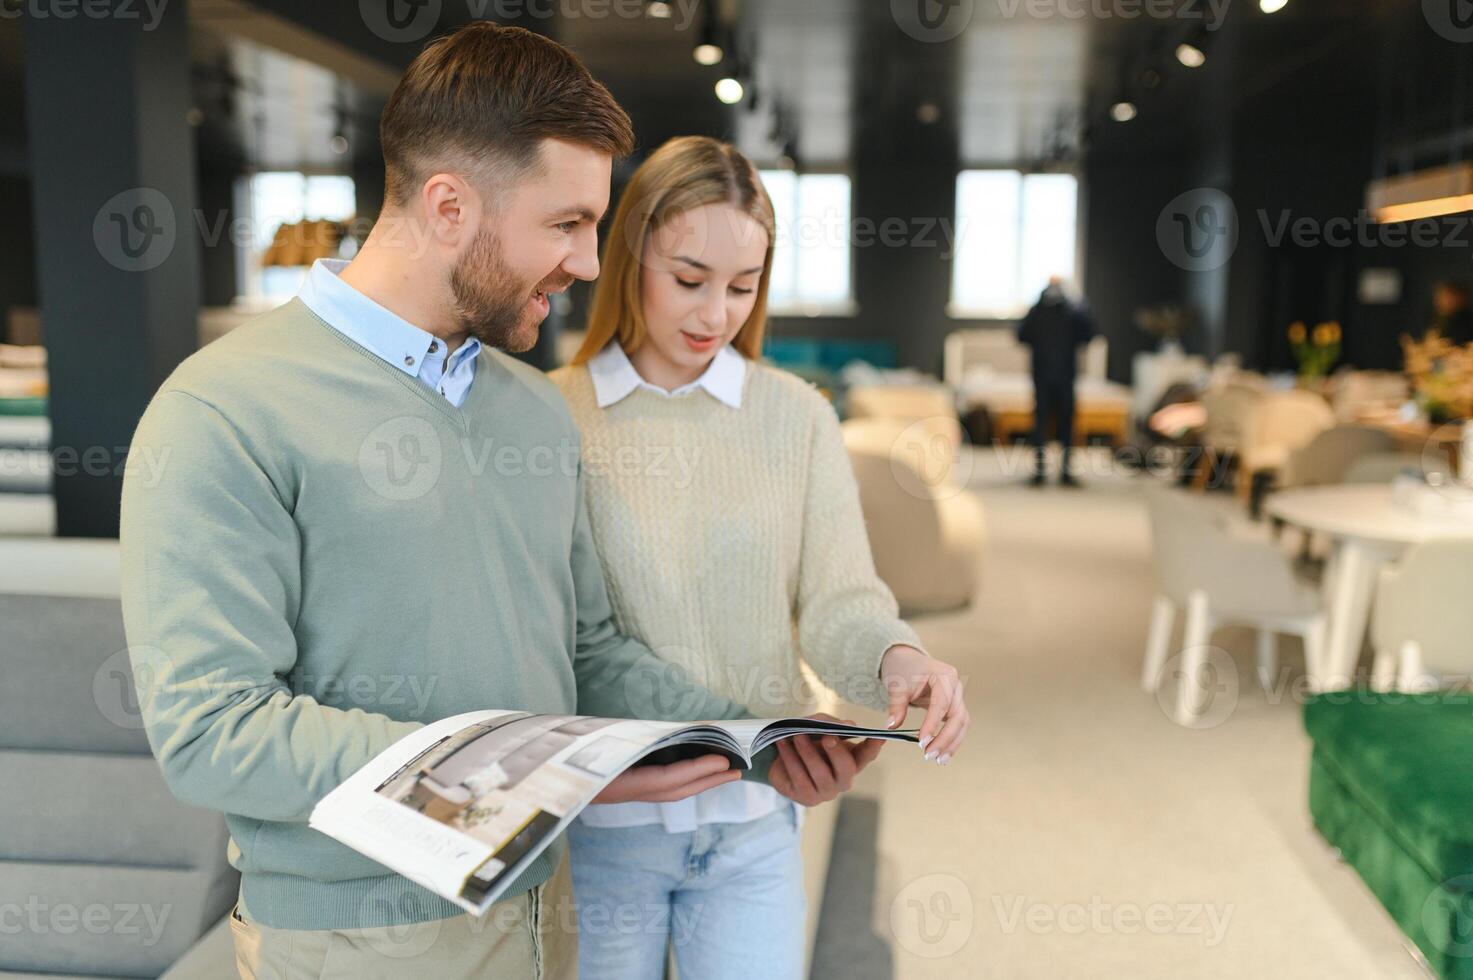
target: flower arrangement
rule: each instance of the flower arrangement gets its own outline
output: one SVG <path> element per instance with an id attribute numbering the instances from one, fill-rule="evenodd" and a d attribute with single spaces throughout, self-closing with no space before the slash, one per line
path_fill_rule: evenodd
<path id="1" fill-rule="evenodd" d="M 1473 416 L 1473 342 L 1463 347 L 1453 343 L 1435 331 L 1429 331 L 1423 340 L 1417 341 L 1404 334 L 1401 339 L 1405 362 L 1405 370 L 1411 380 L 1417 403 L 1434 423 Z"/>
<path id="2" fill-rule="evenodd" d="M 1325 377 L 1341 352 L 1342 329 L 1338 321 L 1327 321 L 1319 323 L 1310 331 L 1302 321 L 1294 321 L 1288 328 L 1288 337 L 1292 351 L 1298 363 L 1298 372 L 1301 379 L 1309 380 Z"/>

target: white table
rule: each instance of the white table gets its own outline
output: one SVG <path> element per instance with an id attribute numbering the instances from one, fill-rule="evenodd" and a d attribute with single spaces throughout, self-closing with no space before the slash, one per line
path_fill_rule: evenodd
<path id="1" fill-rule="evenodd" d="M 1473 520 L 1422 518 L 1393 504 L 1390 485 L 1339 485 L 1284 490 L 1271 494 L 1263 503 L 1266 513 L 1293 526 L 1332 537 L 1335 546 L 1323 581 L 1327 602 L 1328 632 L 1324 662 L 1317 668 L 1321 676 L 1311 679 L 1317 690 L 1332 690 L 1348 686 L 1360 653 L 1379 571 L 1384 563 L 1399 556 L 1408 546 L 1432 539 L 1473 536 Z"/>

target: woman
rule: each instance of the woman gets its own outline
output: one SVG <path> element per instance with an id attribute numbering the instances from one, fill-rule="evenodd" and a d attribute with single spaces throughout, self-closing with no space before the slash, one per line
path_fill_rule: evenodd
<path id="1" fill-rule="evenodd" d="M 684 137 L 667 142 L 638 169 L 625 190 L 609 232 L 585 341 L 571 366 L 553 373 L 581 429 L 590 520 L 620 628 L 709 688 L 742 702 L 759 718 L 811 713 L 817 701 L 800 663 L 847 700 L 889 710 L 891 728 L 903 720 L 907 703 L 929 707 L 921 732 L 926 759 L 947 763 L 969 724 L 955 670 L 923 654 L 873 567 L 853 477 L 832 407 L 806 382 L 758 363 L 775 234 L 773 209 L 753 167 L 735 148 L 705 137 Z M 625 803 L 590 806 L 570 831 L 583 977 L 661 977 L 667 941 L 673 943 L 682 976 L 711 980 L 733 976 L 798 977 L 804 960 L 804 902 L 798 841 L 799 803 L 813 805 L 837 795 L 880 747 L 804 739 L 780 746 L 767 779 L 736 781 L 676 803 Z"/>

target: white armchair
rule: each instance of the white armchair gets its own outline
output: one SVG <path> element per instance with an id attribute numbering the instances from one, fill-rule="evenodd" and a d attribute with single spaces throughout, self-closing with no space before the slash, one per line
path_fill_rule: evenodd
<path id="1" fill-rule="evenodd" d="M 909 424 L 892 419 L 851 419 L 843 423 L 844 441 L 853 464 L 877 572 L 891 589 L 904 613 L 918 613 L 955 609 L 970 604 L 976 588 L 984 536 L 984 514 L 980 500 L 957 485 L 952 470 L 955 454 L 953 436 L 944 418 L 920 420 Z"/>
<path id="2" fill-rule="evenodd" d="M 1319 396 L 1308 391 L 1289 390 L 1266 393 L 1249 416 L 1239 453 L 1238 486 L 1239 495 L 1247 500 L 1256 476 L 1265 473 L 1277 475 L 1283 468 L 1294 451 L 1305 446 L 1319 434 L 1335 425 L 1334 415 L 1327 402 Z"/>
<path id="3" fill-rule="evenodd" d="M 1178 608 L 1187 609 L 1180 672 L 1180 692 L 1176 709 L 1178 721 L 1189 726 L 1201 714 L 1208 645 L 1215 626 L 1238 624 L 1258 629 L 1258 671 L 1261 686 L 1269 687 L 1277 670 L 1276 633 L 1289 633 L 1303 637 L 1310 676 L 1316 676 L 1325 639 L 1326 621 L 1317 586 L 1296 574 L 1290 557 L 1270 540 L 1235 534 L 1220 508 L 1199 499 L 1164 489 L 1152 489 L 1147 495 L 1158 583 L 1143 667 L 1142 687 L 1149 692 L 1159 689 Z"/>
<path id="4" fill-rule="evenodd" d="M 1290 452 L 1278 480 L 1279 488 L 1338 484 L 1344 482 L 1357 461 L 1367 457 L 1397 452 L 1396 437 L 1382 429 L 1356 425 L 1337 425 L 1320 432 L 1303 446 Z"/>
<path id="5" fill-rule="evenodd" d="M 1373 612 L 1372 633 L 1375 650 L 1371 685 L 1377 690 L 1418 691 L 1436 689 L 1443 681 L 1473 675 L 1473 605 L 1468 602 L 1468 582 L 1473 576 L 1473 540 L 1442 539 L 1420 543 L 1407 551 L 1399 563 L 1382 568 Z"/>

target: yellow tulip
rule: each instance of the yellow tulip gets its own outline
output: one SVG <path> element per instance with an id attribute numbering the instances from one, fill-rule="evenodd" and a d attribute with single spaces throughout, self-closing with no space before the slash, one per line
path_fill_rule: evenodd
<path id="1" fill-rule="evenodd" d="M 1300 344 L 1304 342 L 1306 334 L 1306 329 L 1304 323 L 1299 321 L 1295 321 L 1288 327 L 1288 337 L 1292 344 Z"/>

